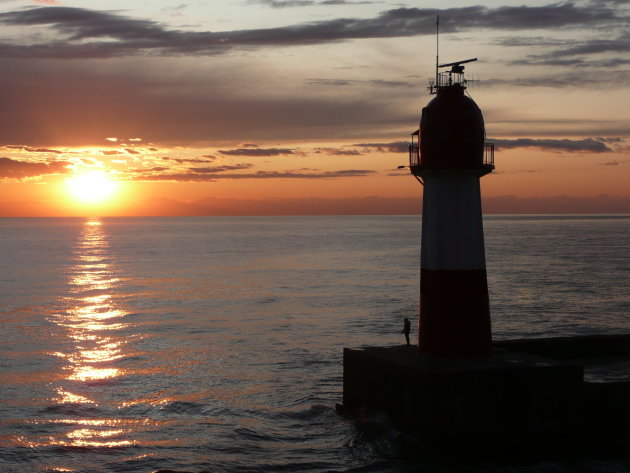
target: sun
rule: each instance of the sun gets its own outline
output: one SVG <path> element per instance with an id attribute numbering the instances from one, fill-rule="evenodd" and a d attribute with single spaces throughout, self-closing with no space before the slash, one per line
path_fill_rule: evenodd
<path id="1" fill-rule="evenodd" d="M 105 173 L 97 171 L 80 174 L 72 177 L 66 180 L 65 184 L 68 191 L 74 198 L 83 203 L 102 203 L 108 200 L 114 193 L 116 189 L 116 183 L 109 178 Z"/>

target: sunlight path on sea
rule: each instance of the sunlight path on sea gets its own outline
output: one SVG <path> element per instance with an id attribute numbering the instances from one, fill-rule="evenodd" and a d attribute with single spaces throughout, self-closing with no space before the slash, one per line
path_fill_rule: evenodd
<path id="1" fill-rule="evenodd" d="M 55 315 L 54 322 L 66 330 L 70 342 L 65 351 L 54 354 L 65 360 L 64 378 L 55 389 L 58 395 L 57 401 L 61 404 L 69 403 L 95 405 L 99 402 L 90 392 L 94 386 L 105 387 L 107 382 L 125 375 L 124 371 L 117 367 L 115 362 L 124 356 L 124 350 L 129 340 L 120 334 L 121 329 L 128 327 L 127 312 L 114 302 L 114 295 L 121 280 L 116 275 L 106 236 L 100 219 L 90 219 L 85 222 L 74 255 L 75 263 L 70 272 L 68 284 L 69 294 L 66 298 L 67 308 L 65 312 Z M 120 422 L 103 419 L 60 419 L 58 423 L 67 424 L 68 430 L 57 437 L 51 438 L 49 442 L 59 445 L 82 447 L 117 447 L 132 444 L 127 437 L 128 428 L 121 428 Z"/>

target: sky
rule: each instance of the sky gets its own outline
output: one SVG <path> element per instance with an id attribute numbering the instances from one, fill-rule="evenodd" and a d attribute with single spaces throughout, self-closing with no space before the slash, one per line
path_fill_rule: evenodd
<path id="1" fill-rule="evenodd" d="M 267 0 L 138 1 L 100 0 L 0 0 L 0 216 L 380 214 L 419 212 L 422 187 L 401 165 L 408 164 L 407 146 L 412 132 L 418 128 L 420 111 L 431 99 L 426 86 L 434 74 L 436 50 L 435 19 L 440 14 L 440 63 L 478 57 L 465 68 L 471 83 L 468 91 L 485 114 L 487 141 L 495 143 L 496 171 L 482 179 L 484 210 L 496 213 L 630 213 L 630 2 L 625 0 L 544 1 L 500 0 L 485 1 Z"/>

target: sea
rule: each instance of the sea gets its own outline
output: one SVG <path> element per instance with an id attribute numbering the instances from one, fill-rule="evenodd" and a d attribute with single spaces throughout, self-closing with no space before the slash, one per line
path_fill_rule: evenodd
<path id="1" fill-rule="evenodd" d="M 0 473 L 58 472 L 363 472 L 372 473 L 533 472 L 630 472 L 630 453 L 597 453 L 557 457 L 530 452 L 519 458 L 471 460 L 452 450 L 440 456 L 410 449 L 394 426 L 369 430 L 336 412 L 335 405 L 342 402 L 342 351 L 344 347 L 402 345 L 404 317 L 417 320 L 421 216 L 313 216 L 305 217 L 49 218 L 0 218 Z M 494 339 L 630 333 L 630 216 L 597 215 L 521 216 L 493 215 L 483 219 Z"/>

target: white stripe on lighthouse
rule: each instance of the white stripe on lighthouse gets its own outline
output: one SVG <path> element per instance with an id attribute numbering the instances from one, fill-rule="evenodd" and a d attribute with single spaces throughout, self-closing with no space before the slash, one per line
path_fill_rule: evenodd
<path id="1" fill-rule="evenodd" d="M 438 270 L 465 270 L 486 268 L 481 203 L 479 173 L 470 170 L 450 171 L 423 172 L 424 186 L 422 225 L 421 267 L 425 269 Z"/>

